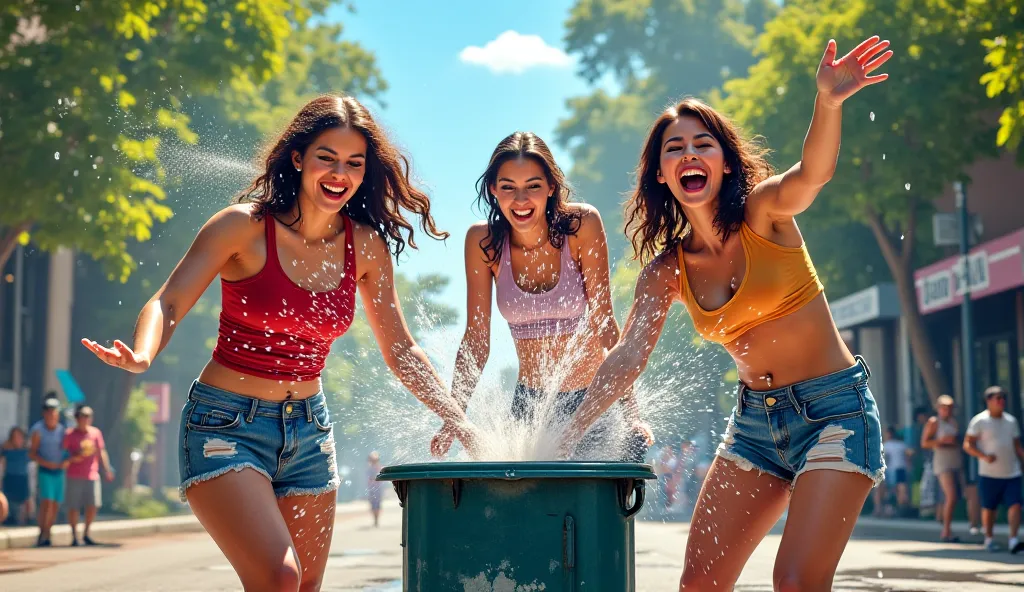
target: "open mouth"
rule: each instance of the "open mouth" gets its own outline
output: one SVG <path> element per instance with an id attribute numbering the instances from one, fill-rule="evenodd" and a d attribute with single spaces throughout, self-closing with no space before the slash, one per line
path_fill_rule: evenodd
<path id="1" fill-rule="evenodd" d="M 528 221 L 532 216 L 535 210 L 536 209 L 531 208 L 529 209 L 512 209 L 511 212 L 513 217 L 516 221 L 523 222 Z"/>
<path id="2" fill-rule="evenodd" d="M 680 182 L 684 191 L 691 193 L 695 193 L 704 189 L 707 183 L 707 173 L 701 169 L 693 167 L 688 167 L 683 170 L 680 178 Z"/>
<path id="3" fill-rule="evenodd" d="M 333 200 L 341 200 L 346 194 L 349 189 L 347 186 L 338 184 L 321 183 L 320 186 L 326 197 Z"/>

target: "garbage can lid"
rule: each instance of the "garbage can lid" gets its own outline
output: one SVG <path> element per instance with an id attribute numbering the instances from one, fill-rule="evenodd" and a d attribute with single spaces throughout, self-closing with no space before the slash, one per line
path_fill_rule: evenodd
<path id="1" fill-rule="evenodd" d="M 501 479 L 506 480 L 529 479 L 657 479 L 656 475 L 649 464 L 592 461 L 586 462 L 546 462 L 445 462 L 419 463 L 384 467 L 376 479 L 380 481 L 394 481 L 436 479 Z"/>

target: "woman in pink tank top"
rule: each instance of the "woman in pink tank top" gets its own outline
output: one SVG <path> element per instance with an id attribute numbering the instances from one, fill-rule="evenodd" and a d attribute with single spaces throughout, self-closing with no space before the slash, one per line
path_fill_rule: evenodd
<path id="1" fill-rule="evenodd" d="M 354 312 L 356 290 L 387 365 L 416 397 L 447 421 L 466 446 L 473 449 L 473 429 L 406 327 L 395 291 L 391 255 L 414 243 L 411 223 L 402 215 L 402 209 L 418 214 L 428 236 L 447 237 L 435 228 L 427 195 L 410 184 L 407 159 L 394 147 L 363 105 L 348 96 L 324 95 L 306 104 L 270 147 L 260 175 L 231 206 L 214 215 L 200 231 L 189 250 L 138 318 L 132 347 L 118 340 L 109 348 L 87 339 L 82 343 L 106 363 L 135 373 L 144 372 L 170 339 L 177 325 L 219 274 L 223 301 L 218 342 L 211 360 L 193 384 L 181 416 L 179 447 L 180 493 L 231 563 L 246 589 L 319 590 L 326 565 L 339 483 L 333 429 L 319 378 L 332 342 L 349 328 Z"/>
<path id="2" fill-rule="evenodd" d="M 545 142 L 531 132 L 515 132 L 499 143 L 477 184 L 478 202 L 487 219 L 473 225 L 466 234 L 465 253 L 467 285 L 467 327 L 457 355 L 452 388 L 453 395 L 466 407 L 489 357 L 492 289 L 496 291 L 498 309 L 510 326 L 519 361 L 518 378 L 511 409 L 513 418 L 530 424 L 538 412 L 555 421 L 566 419 L 578 406 L 589 383 L 608 350 L 618 342 L 619 329 L 612 312 L 606 237 L 599 213 L 590 205 L 569 202 L 571 190 Z M 641 422 L 634 399 L 625 398 L 627 415 L 638 435 L 631 448 L 642 448 L 629 457 L 642 456 L 653 439 L 649 428 Z M 452 442 L 446 425 L 434 441 L 435 454 L 444 454 Z"/>

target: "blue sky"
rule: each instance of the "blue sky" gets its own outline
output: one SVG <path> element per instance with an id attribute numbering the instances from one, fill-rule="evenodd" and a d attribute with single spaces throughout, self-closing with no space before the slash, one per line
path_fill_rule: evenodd
<path id="1" fill-rule="evenodd" d="M 494 147 L 503 137 L 516 130 L 534 131 L 550 144 L 560 165 L 567 171 L 572 164 L 566 152 L 554 145 L 554 129 L 566 112 L 565 99 L 589 92 L 584 80 L 576 76 L 574 63 L 562 52 L 565 23 L 572 0 L 534 0 L 511 3 L 470 0 L 435 2 L 405 2 L 377 0 L 357 2 L 355 15 L 338 8 L 328 16 L 345 24 L 345 37 L 374 52 L 390 88 L 384 97 L 386 108 L 370 103 L 371 108 L 411 157 L 414 172 L 429 188 L 438 225 L 453 234 L 446 244 L 429 240 L 419 240 L 420 250 L 402 258 L 397 270 L 411 276 L 437 271 L 452 278 L 444 298 L 459 310 L 461 323 L 465 308 L 465 283 L 462 250 L 466 229 L 480 217 L 472 208 L 475 181 L 483 171 Z M 495 309 L 494 347 L 500 352 L 511 352 L 511 339 Z"/>

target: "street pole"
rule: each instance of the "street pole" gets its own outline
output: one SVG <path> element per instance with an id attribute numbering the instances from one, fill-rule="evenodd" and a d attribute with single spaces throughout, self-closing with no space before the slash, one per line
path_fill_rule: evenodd
<path id="1" fill-rule="evenodd" d="M 967 196 L 962 183 L 958 181 L 953 184 L 960 221 L 960 245 L 961 263 L 963 267 L 963 298 L 961 308 L 961 344 L 962 372 L 963 380 L 962 391 L 964 395 L 964 405 L 967 421 L 974 417 L 976 411 L 974 385 L 974 341 L 973 334 L 970 269 L 968 257 L 970 248 L 969 214 L 967 203 Z M 969 476 L 972 481 L 977 477 L 977 461 L 972 457 L 969 464 Z"/>

